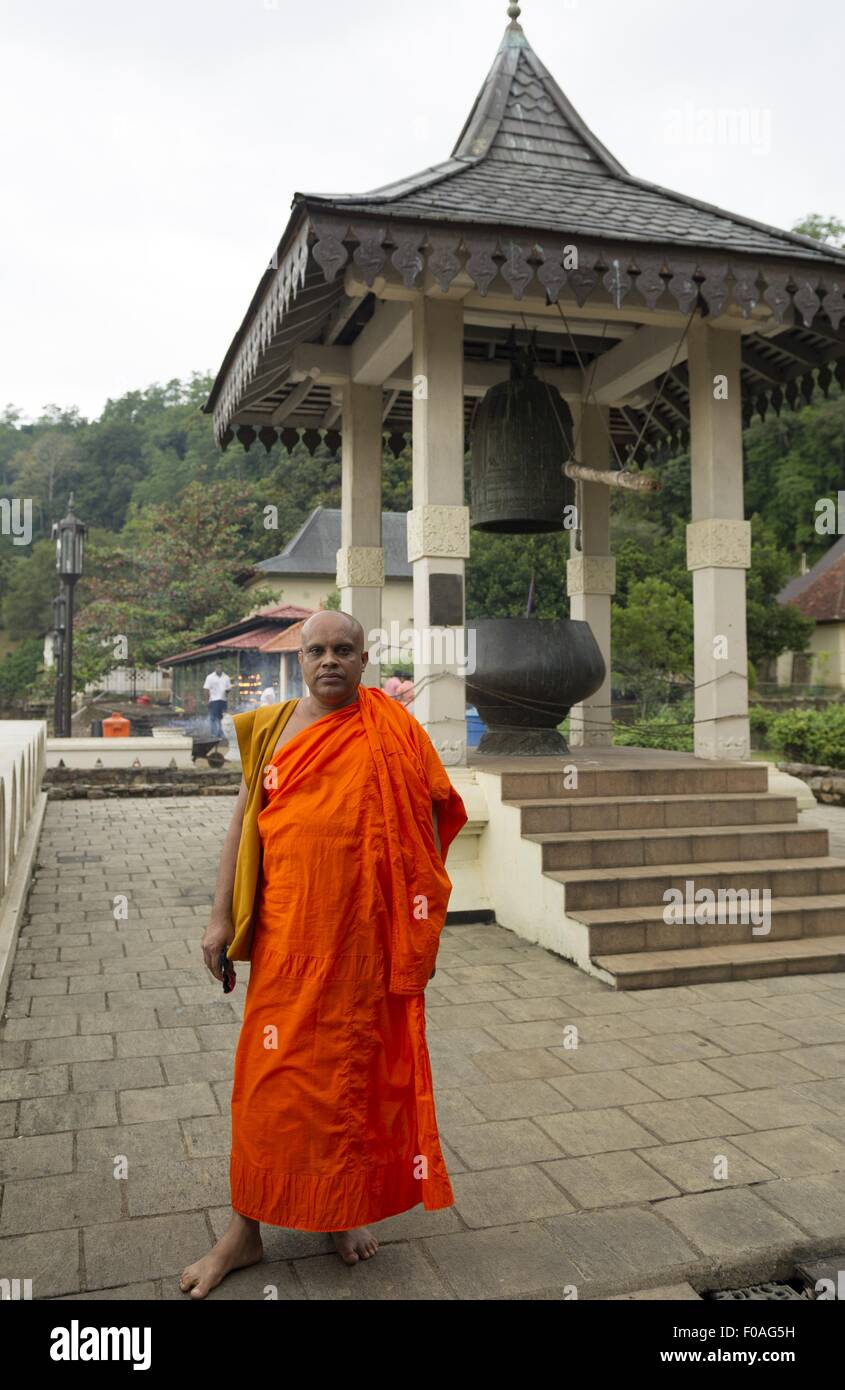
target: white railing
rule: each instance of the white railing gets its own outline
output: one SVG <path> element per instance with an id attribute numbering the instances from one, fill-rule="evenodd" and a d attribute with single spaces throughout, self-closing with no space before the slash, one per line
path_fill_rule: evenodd
<path id="1" fill-rule="evenodd" d="M 0 904 L 8 888 L 18 851 L 38 801 L 46 764 L 46 725 L 44 721 L 0 720 Z"/>
<path id="2" fill-rule="evenodd" d="M 85 694 L 94 694 L 102 692 L 115 695 L 156 694 L 171 694 L 171 677 L 156 669 L 144 668 L 133 670 L 127 667 L 115 667 L 96 681 L 85 686 Z"/>

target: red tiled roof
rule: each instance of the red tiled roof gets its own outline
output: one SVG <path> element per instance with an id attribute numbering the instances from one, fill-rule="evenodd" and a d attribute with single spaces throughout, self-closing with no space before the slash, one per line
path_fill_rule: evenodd
<path id="1" fill-rule="evenodd" d="M 786 602 L 792 603 L 806 617 L 814 617 L 818 623 L 845 623 L 845 553 L 820 570 L 801 591 Z"/>
<path id="2" fill-rule="evenodd" d="M 281 632 L 276 631 L 273 637 L 261 648 L 266 652 L 276 653 L 293 652 L 299 649 L 301 632 L 305 619 L 294 624 Z"/>
<path id="3" fill-rule="evenodd" d="M 304 619 L 310 616 L 314 610 L 309 609 L 294 605 L 270 605 L 255 610 L 255 615 L 276 619 L 292 618 L 296 620 Z"/>
<path id="4" fill-rule="evenodd" d="M 158 667 L 167 667 L 198 658 L 205 658 L 211 663 L 216 654 L 224 650 L 257 650 L 267 652 L 295 651 L 299 646 L 299 633 L 306 618 L 311 616 L 313 611 L 292 605 L 283 605 L 257 610 L 262 616 L 273 619 L 294 617 L 299 620 L 281 630 L 273 623 L 253 627 L 245 632 L 222 638 L 208 644 L 177 653 L 156 663 Z M 294 634 L 290 643 L 286 640 L 289 634 Z"/>
<path id="5" fill-rule="evenodd" d="M 222 641 L 215 644 L 188 649 L 155 663 L 157 667 L 163 667 L 195 657 L 206 656 L 209 660 L 223 647 L 227 644 Z"/>
<path id="6" fill-rule="evenodd" d="M 221 641 L 220 645 L 229 648 L 266 650 L 269 640 L 278 633 L 278 628 L 268 625 L 267 626 L 255 627 L 242 634 L 235 635 Z"/>

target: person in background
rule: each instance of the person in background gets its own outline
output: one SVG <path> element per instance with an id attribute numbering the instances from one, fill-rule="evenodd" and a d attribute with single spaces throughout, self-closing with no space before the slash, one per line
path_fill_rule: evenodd
<path id="1" fill-rule="evenodd" d="M 410 710 L 413 706 L 414 686 L 413 681 L 408 679 L 404 676 L 393 673 L 382 682 L 383 691 L 392 699 L 397 700 Z"/>
<path id="2" fill-rule="evenodd" d="M 274 683 L 270 683 L 262 690 L 259 703 L 261 707 L 276 703 L 277 697 Z"/>
<path id="3" fill-rule="evenodd" d="M 400 681 L 395 697 L 403 705 L 410 711 L 413 707 L 414 697 L 414 681 L 403 677 Z"/>
<path id="4" fill-rule="evenodd" d="M 212 738 L 221 738 L 223 734 L 222 727 L 222 715 L 227 707 L 227 694 L 231 687 L 231 681 L 229 677 L 223 670 L 222 664 L 218 663 L 214 669 L 206 678 L 203 688 L 207 693 L 208 708 L 210 725 L 210 734 Z"/>

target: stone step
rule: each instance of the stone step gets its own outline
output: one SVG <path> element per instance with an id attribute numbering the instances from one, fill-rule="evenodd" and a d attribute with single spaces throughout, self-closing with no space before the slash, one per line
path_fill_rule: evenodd
<path id="1" fill-rule="evenodd" d="M 547 802 L 551 798 L 664 796 L 677 795 L 714 795 L 734 793 L 766 793 L 768 788 L 768 769 L 766 763 L 716 763 L 706 766 L 696 763 L 672 767 L 643 766 L 625 770 L 607 767 L 591 767 L 580 761 L 580 754 L 567 764 L 566 754 L 561 758 L 562 768 L 553 770 L 504 771 L 501 775 L 501 795 L 505 801 L 526 800 Z"/>
<path id="2" fill-rule="evenodd" d="M 777 976 L 834 972 L 845 970 L 845 935 L 778 941 L 758 940 L 750 944 L 717 945 L 684 950 L 609 954 L 596 957 L 595 964 L 612 976 L 617 989 L 659 988 Z"/>
<path id="3" fill-rule="evenodd" d="M 567 913 L 579 908 L 634 906 L 665 903 L 664 893 L 669 887 L 684 893 L 687 880 L 693 880 L 693 893 L 700 888 L 724 888 L 770 890 L 773 897 L 814 896 L 845 892 L 845 860 L 823 856 L 795 859 L 785 863 L 779 859 L 762 859 L 675 863 L 630 867 L 572 869 L 548 871 L 547 876 L 565 885 L 565 903 Z"/>
<path id="4" fill-rule="evenodd" d="M 523 835 L 549 833 L 575 833 L 592 830 L 609 831 L 614 830 L 729 825 L 795 823 L 799 817 L 796 797 L 764 792 L 685 795 L 664 795 L 609 797 L 579 797 L 567 796 L 544 801 L 518 800 L 509 803 L 521 809 L 521 831 Z"/>
<path id="5" fill-rule="evenodd" d="M 574 910 L 568 915 L 587 926 L 589 935 L 589 953 L 591 958 L 618 952 L 626 954 L 706 947 L 722 944 L 756 943 L 764 939 L 769 942 L 793 939 L 845 935 L 845 893 L 814 897 L 772 898 L 770 905 L 770 931 L 765 934 L 754 934 L 753 927 L 759 924 L 759 911 L 747 921 L 730 921 L 730 903 L 722 909 L 728 919 L 722 922 L 666 923 L 663 916 L 664 904 L 639 907 Z M 735 916 L 741 916 L 741 902 Z"/>
<path id="6" fill-rule="evenodd" d="M 680 862 L 700 864 L 711 861 L 809 858 L 823 856 L 828 853 L 828 831 L 824 828 L 800 824 L 756 825 L 732 826 L 679 826 L 670 828 L 535 834 L 523 837 L 542 845 L 542 866 L 544 871 L 647 866 Z"/>

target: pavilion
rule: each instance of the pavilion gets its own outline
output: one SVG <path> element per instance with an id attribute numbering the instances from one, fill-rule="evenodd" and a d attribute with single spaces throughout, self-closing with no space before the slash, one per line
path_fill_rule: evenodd
<path id="1" fill-rule="evenodd" d="M 845 252 L 667 190 L 629 174 L 586 125 L 530 46 L 513 3 L 501 46 L 448 160 L 365 194 L 296 194 L 288 223 L 226 356 L 206 405 L 220 442 L 342 445 L 342 525 L 336 572 L 342 608 L 356 615 L 367 631 L 382 628 L 381 466 L 384 435 L 397 453 L 411 434 L 414 502 L 408 517 L 408 558 L 413 567 L 414 627 L 422 631 L 455 622 L 455 592 L 461 613 L 470 524 L 464 496 L 464 458 L 478 401 L 508 375 L 507 330 L 535 330 L 540 376 L 558 388 L 573 414 L 576 463 L 601 471 L 634 468 L 647 449 L 658 476 L 661 450 L 688 443 L 691 459 L 691 514 L 687 530 L 687 563 L 694 576 L 695 758 L 678 755 L 636 786 L 605 780 L 603 792 L 676 792 L 669 770 L 695 764 L 699 794 L 729 788 L 721 770 L 733 763 L 732 795 L 749 797 L 765 789 L 749 759 L 745 578 L 750 562 L 750 526 L 743 509 L 742 429 L 753 413 L 794 408 L 845 375 Z M 566 579 L 572 617 L 587 621 L 600 646 L 608 675 L 600 688 L 572 709 L 570 746 L 618 768 L 620 750 L 610 750 L 610 616 L 616 576 L 609 543 L 610 487 L 581 480 Z M 417 666 L 415 712 L 456 774 L 466 762 L 465 690 L 457 664 Z M 565 927 L 547 927 L 548 943 L 593 970 L 599 957 L 582 928 L 591 908 L 617 908 L 625 896 L 582 895 L 578 928 L 570 874 Z M 541 859 L 547 882 L 537 898 L 490 881 L 487 894 L 501 920 L 537 940 L 536 919 L 554 862 Z M 500 797 L 535 796 L 528 767 L 503 776 Z M 550 779 L 536 770 L 544 792 L 554 794 Z M 831 878 L 819 893 L 845 889 Z M 637 951 L 650 946 L 644 927 Z"/>

